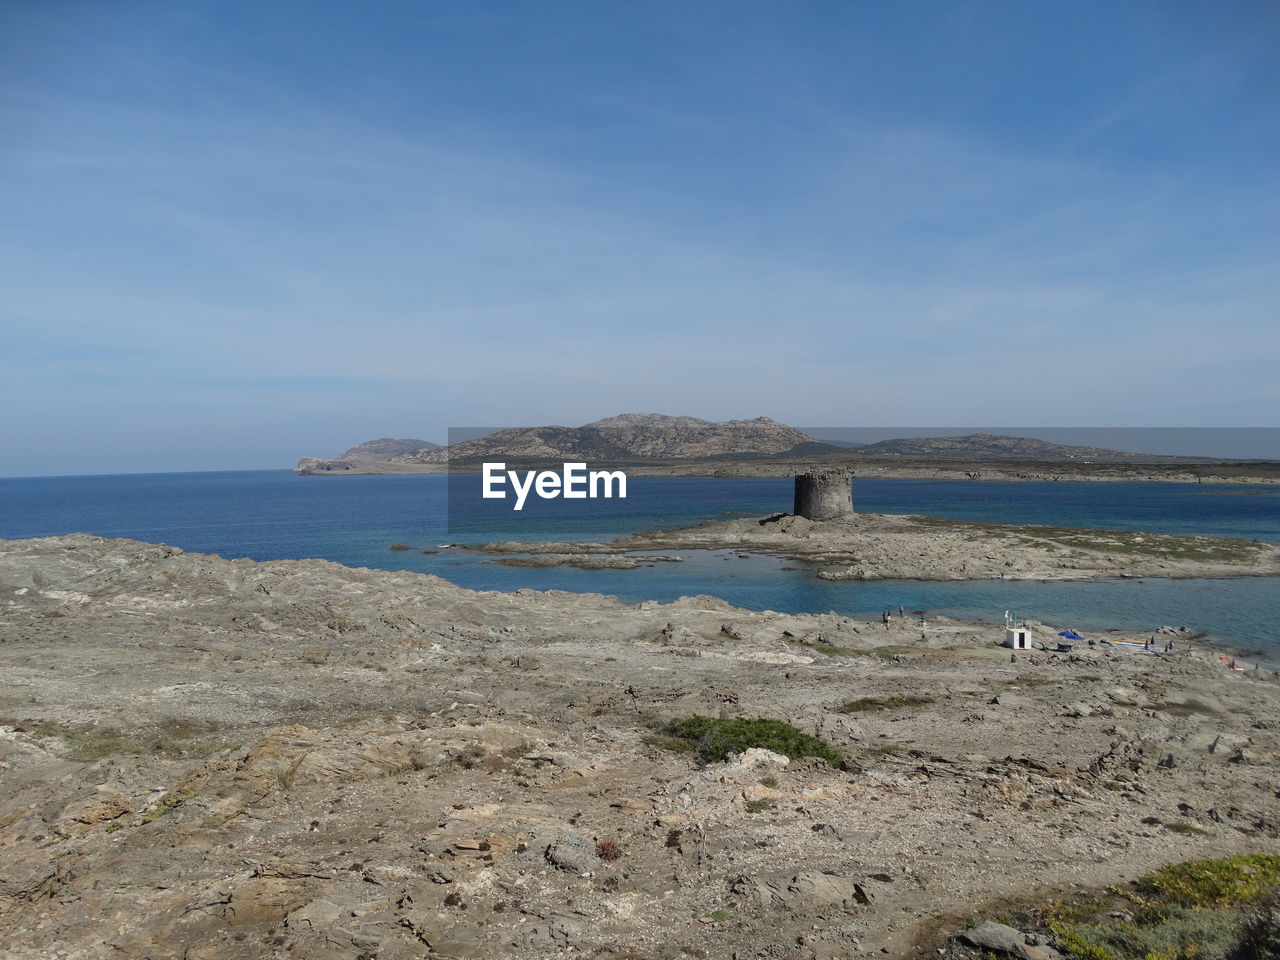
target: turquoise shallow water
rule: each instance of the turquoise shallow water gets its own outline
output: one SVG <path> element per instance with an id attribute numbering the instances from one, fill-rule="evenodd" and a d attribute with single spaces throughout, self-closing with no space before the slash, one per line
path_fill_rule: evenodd
<path id="1" fill-rule="evenodd" d="M 792 483 L 773 479 L 631 478 L 625 501 L 533 501 L 518 515 L 506 503 L 479 499 L 479 478 L 437 476 L 300 478 L 282 470 L 249 472 L 15 479 L 0 479 L 0 537 L 13 538 L 80 532 L 169 543 L 189 550 L 260 559 L 319 557 L 351 565 L 434 573 L 471 588 L 509 590 L 524 587 L 604 592 L 635 602 L 708 592 L 746 608 L 867 614 L 898 605 L 978 619 L 997 620 L 1005 609 L 1084 631 L 1113 626 L 1141 629 L 1184 624 L 1239 646 L 1266 650 L 1269 662 L 1280 657 L 1280 581 L 1274 578 L 1066 583 L 1000 582 L 932 583 L 928 582 L 830 583 L 816 579 L 810 569 L 782 570 L 787 562 L 771 557 L 740 558 L 732 553 L 691 551 L 684 562 L 628 571 L 510 568 L 485 562 L 484 557 L 438 547 L 442 543 L 514 539 L 597 539 L 634 531 L 677 526 L 732 512 L 756 514 L 789 509 Z M 1245 537 L 1280 542 L 1280 489 L 1169 484 L 996 483 L 865 479 L 854 482 L 858 508 L 867 512 L 918 513 L 955 518 Z M 392 552 L 387 548 L 397 542 L 412 545 L 412 551 Z"/>

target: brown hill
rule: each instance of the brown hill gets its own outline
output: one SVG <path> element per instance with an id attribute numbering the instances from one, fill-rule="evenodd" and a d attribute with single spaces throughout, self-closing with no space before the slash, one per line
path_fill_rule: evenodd
<path id="1" fill-rule="evenodd" d="M 577 459 L 586 460 L 689 459 L 728 456 L 771 456 L 833 452 L 837 449 L 820 443 L 801 431 L 766 417 L 716 422 L 696 418 L 649 414 L 623 414 L 576 427 L 548 426 L 505 429 L 481 438 L 459 442 L 448 447 L 414 451 L 390 458 L 397 463 L 438 463 L 499 458 L 514 459 Z"/>
<path id="2" fill-rule="evenodd" d="M 385 437 L 358 444 L 338 455 L 337 460 L 352 461 L 386 461 L 403 454 L 440 446 L 432 442 L 416 439 L 397 439 Z"/>
<path id="3" fill-rule="evenodd" d="M 1193 461 L 1198 458 L 1155 455 L 1120 451 L 1096 447 L 1057 444 L 1033 438 L 974 433 L 969 435 L 893 439 L 864 445 L 855 449 L 858 455 L 908 456 L 912 457 L 1040 461 L 1162 461 Z"/>

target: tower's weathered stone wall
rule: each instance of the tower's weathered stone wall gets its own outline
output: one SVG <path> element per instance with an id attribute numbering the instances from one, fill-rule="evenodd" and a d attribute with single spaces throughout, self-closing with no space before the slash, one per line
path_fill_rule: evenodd
<path id="1" fill-rule="evenodd" d="M 852 474 L 849 470 L 831 469 L 822 469 L 795 476 L 794 513 L 811 520 L 820 521 L 836 519 L 853 514 L 852 491 Z"/>

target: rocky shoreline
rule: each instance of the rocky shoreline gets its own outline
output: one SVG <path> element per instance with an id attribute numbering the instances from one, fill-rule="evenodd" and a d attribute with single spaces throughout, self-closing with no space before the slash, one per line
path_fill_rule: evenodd
<path id="1" fill-rule="evenodd" d="M 884 626 L 841 617 L 742 611 L 709 596 L 629 606 L 596 594 L 470 592 L 434 577 L 344 567 L 323 561 L 235 561 L 139 542 L 75 536 L 0 543 L 0 859 L 0 939 L 10 960 L 130 957 L 236 960 L 255 958 L 580 957 L 648 960 L 931 955 L 950 931 L 935 920 L 999 916 L 1010 897 L 1100 887 L 1188 857 L 1280 850 L 1276 771 L 1280 730 L 1274 675 L 1226 670 L 1217 650 L 1174 630 L 1167 655 L 1102 642 L 1067 654 L 1012 652 L 997 645 L 1001 629 L 938 618 Z M 671 719 L 772 717 L 830 745 L 844 766 L 761 751 L 703 766 L 667 732 Z M 1146 639 L 1116 632 L 1093 640 Z"/>
<path id="2" fill-rule="evenodd" d="M 1123 531 L 980 523 L 916 516 L 856 514 L 844 519 L 815 522 L 793 515 L 775 514 L 763 517 L 714 520 L 692 527 L 640 533 L 605 542 L 511 541 L 483 544 L 454 544 L 458 548 L 499 555 L 505 563 L 534 565 L 583 564 L 592 557 L 620 564 L 627 559 L 654 560 L 643 552 L 683 550 L 728 550 L 777 554 L 819 566 L 818 577 L 830 580 L 912 579 L 917 580 L 1019 579 L 1052 580 L 1121 577 L 1168 578 L 1251 576 L 1280 576 L 1280 547 L 1267 543 L 1226 538 L 1181 536 Z"/>

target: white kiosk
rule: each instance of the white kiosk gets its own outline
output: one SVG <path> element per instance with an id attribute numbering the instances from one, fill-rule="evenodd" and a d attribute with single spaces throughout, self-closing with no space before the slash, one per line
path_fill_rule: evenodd
<path id="1" fill-rule="evenodd" d="M 1014 649 L 1027 649 L 1029 645 L 1029 632 L 1025 626 L 1019 624 L 1016 615 L 1011 615 L 1010 611 L 1005 611 L 1005 621 L 1006 631 L 1003 646 Z"/>

